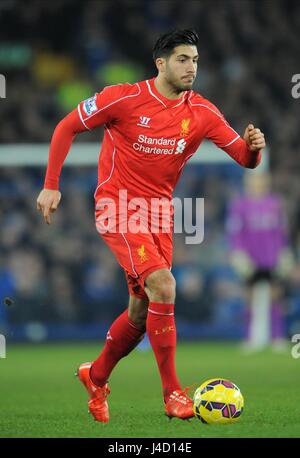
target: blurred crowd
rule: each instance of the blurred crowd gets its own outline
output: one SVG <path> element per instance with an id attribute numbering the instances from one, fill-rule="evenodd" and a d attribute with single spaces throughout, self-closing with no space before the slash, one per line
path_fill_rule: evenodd
<path id="1" fill-rule="evenodd" d="M 236 128 L 241 132 L 250 119 L 265 132 L 272 150 L 274 165 L 294 170 L 296 149 L 298 144 L 298 128 L 299 102 L 291 97 L 291 79 L 293 74 L 299 73 L 298 58 L 300 50 L 300 3 L 296 0 L 225 0 L 180 1 L 176 0 L 84 0 L 32 0 L 25 2 L 18 0 L 2 0 L 0 4 L 0 69 L 7 79 L 7 100 L 1 100 L 0 111 L 1 117 L 0 142 L 20 142 L 49 141 L 55 122 L 67 112 L 77 106 L 78 101 L 92 95 L 106 85 L 123 82 L 132 82 L 154 76 L 156 71 L 151 54 L 152 47 L 159 34 L 176 27 L 194 28 L 199 33 L 199 75 L 194 88 L 217 104 Z"/>
<path id="2" fill-rule="evenodd" d="M 54 321 L 77 322 L 109 319 L 114 316 L 127 305 L 128 297 L 127 287 L 123 272 L 97 233 L 94 223 L 94 208 L 93 193 L 96 186 L 97 172 L 95 168 L 67 168 L 63 170 L 61 187 L 63 198 L 58 212 L 52 217 L 53 223 L 50 227 L 45 224 L 35 205 L 36 197 L 42 185 L 43 169 L 35 168 L 14 168 L 9 167 L 1 169 L 0 175 L 1 214 L 0 245 L 0 298 L 10 297 L 14 299 L 14 304 L 8 311 L 9 317 L 13 322 L 40 321 Z M 199 246 L 185 245 L 184 234 L 175 234 L 174 263 L 173 271 L 178 281 L 178 314 L 188 319 L 205 319 L 213 315 L 212 299 L 205 291 L 205 282 L 209 273 L 224 260 L 224 252 L 223 241 L 218 239 L 222 233 L 221 228 L 224 202 L 215 198 L 224 192 L 224 187 L 220 186 L 206 205 L 205 223 L 209 229 L 206 233 L 203 251 L 199 252 Z M 197 195 L 205 192 L 208 176 L 201 181 L 201 190 L 199 190 L 197 166 L 190 166 L 188 171 L 184 175 L 177 192 L 178 197 Z"/>
<path id="3" fill-rule="evenodd" d="M 291 240 L 296 259 L 300 261 L 300 228 L 299 145 L 298 126 L 300 101 L 291 97 L 292 75 L 299 72 L 300 38 L 300 3 L 296 0 L 203 0 L 199 1 L 137 0 L 28 0 L 0 0 L 0 73 L 5 75 L 7 82 L 7 99 L 0 99 L 0 143 L 49 142 L 56 123 L 79 102 L 110 84 L 138 81 L 156 75 L 151 53 L 153 43 L 160 34 L 172 28 L 194 28 L 199 34 L 199 74 L 194 88 L 217 105 L 240 134 L 251 121 L 265 133 L 268 145 L 274 190 L 284 198 L 290 226 Z M 96 181 L 96 169 L 74 168 L 64 171 L 63 188 L 63 209 L 55 215 L 55 224 L 50 230 L 42 224 L 35 210 L 35 199 L 43 180 L 44 169 L 0 168 L 0 215 L 1 219 L 0 286 L 1 297 L 9 296 L 22 297 L 22 307 L 11 307 L 9 313 L 11 320 L 53 320 L 78 321 L 115 316 L 126 304 L 127 291 L 123 275 L 104 244 L 100 243 L 93 224 L 93 192 Z M 175 236 L 174 274 L 178 285 L 178 314 L 191 320 L 228 320 L 228 306 L 238 320 L 243 293 L 233 272 L 228 266 L 228 250 L 224 225 L 227 199 L 238 189 L 239 180 L 224 172 L 224 168 L 214 170 L 194 167 L 189 179 L 183 178 L 177 192 L 181 195 L 205 197 L 205 242 L 197 249 L 184 245 L 182 237 Z M 297 264 L 288 282 L 290 298 L 288 310 L 297 310 L 300 269 Z M 80 141 L 101 140 L 101 129 L 80 136 Z"/>
<path id="4" fill-rule="evenodd" d="M 0 238 L 0 298 L 11 297 L 15 303 L 9 307 L 1 305 L 0 322 L 6 318 L 12 323 L 37 322 L 58 322 L 73 323 L 110 321 L 127 306 L 128 292 L 123 272 L 97 233 L 94 223 L 94 208 L 93 193 L 96 186 L 97 177 L 95 168 L 68 167 L 63 170 L 61 191 L 63 198 L 58 211 L 52 217 L 52 226 L 47 226 L 36 209 L 36 197 L 42 185 L 44 169 L 33 167 L 19 168 L 5 167 L 0 172 L 1 219 Z M 230 202 L 243 191 L 243 169 L 233 164 L 189 164 L 186 169 L 175 193 L 175 197 L 204 197 L 204 239 L 201 244 L 189 245 L 185 242 L 186 233 L 174 235 L 174 253 L 172 270 L 177 282 L 176 314 L 184 322 L 203 322 L 222 326 L 243 325 L 245 306 L 245 292 L 239 277 L 230 264 L 230 247 L 226 224 Z M 291 332 L 300 322 L 300 257 L 294 249 L 296 265 L 286 281 L 284 296 L 287 332 Z"/>

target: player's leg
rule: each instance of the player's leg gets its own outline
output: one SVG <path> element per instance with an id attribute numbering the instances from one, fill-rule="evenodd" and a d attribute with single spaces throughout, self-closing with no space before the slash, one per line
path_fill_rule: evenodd
<path id="1" fill-rule="evenodd" d="M 288 348 L 286 337 L 285 327 L 286 327 L 285 321 L 284 304 L 284 285 L 282 281 L 277 278 L 272 281 L 271 296 L 272 301 L 271 304 L 271 329 L 272 349 L 277 352 L 286 351 Z"/>
<path id="2" fill-rule="evenodd" d="M 155 355 L 162 382 L 163 391 L 163 395 L 165 403 L 165 412 L 169 417 L 176 416 L 182 418 L 189 418 L 193 416 L 193 408 L 192 401 L 181 388 L 180 383 L 177 377 L 175 364 L 176 342 L 176 330 L 174 314 L 175 290 L 176 285 L 175 280 L 169 269 L 159 269 L 149 274 L 145 279 L 145 290 L 149 299 L 149 305 L 146 326 L 148 337 Z"/>
<path id="3" fill-rule="evenodd" d="M 141 297 L 129 296 L 129 303 L 128 307 L 112 324 L 107 333 L 105 344 L 100 354 L 91 367 L 90 375 L 92 380 L 96 385 L 101 386 L 106 384 L 113 369 L 120 359 L 128 355 L 142 339 L 146 330 L 145 325 L 147 312 L 148 302 L 147 298 Z"/>
<path id="4" fill-rule="evenodd" d="M 77 374 L 89 393 L 90 398 L 88 404 L 90 412 L 96 420 L 104 423 L 109 421 L 109 412 L 107 398 L 110 391 L 107 383 L 110 375 L 113 369 L 121 358 L 122 358 L 132 351 L 142 338 L 145 332 L 145 317 L 147 313 L 148 301 L 147 297 L 138 297 L 130 296 L 128 308 L 113 322 L 107 334 L 105 344 L 98 358 L 92 363 L 90 362 L 81 364 L 78 370 Z"/>
<path id="5" fill-rule="evenodd" d="M 119 263 L 127 273 L 127 279 L 130 295 L 148 298 L 151 302 L 152 315 L 159 316 L 159 325 L 157 329 L 164 336 L 156 339 L 152 345 L 166 388 L 165 392 L 166 407 L 171 405 L 166 412 L 169 416 L 177 416 L 183 418 L 193 417 L 192 402 L 180 388 L 180 384 L 176 378 L 174 359 L 176 343 L 176 336 L 174 318 L 175 282 L 170 270 L 172 255 L 172 232 L 160 234 L 156 236 L 148 231 L 137 234 L 129 232 L 125 233 L 105 233 L 101 235 L 115 256 Z M 142 313 L 137 311 L 136 305 L 131 302 L 130 311 L 130 318 L 127 317 L 127 322 L 132 319 L 131 328 L 136 330 L 141 337 L 145 328 L 138 327 L 133 320 L 141 320 L 143 325 Z M 155 321 L 150 319 L 148 311 L 147 324 L 148 334 L 156 334 Z M 109 334 L 114 338 L 106 340 L 106 346 L 115 340 L 110 329 Z M 162 323 L 170 318 L 170 324 L 164 329 Z M 107 380 L 107 376 L 102 378 L 98 383 Z M 173 387 L 179 387 L 170 393 Z M 160 309 L 155 313 L 156 306 Z M 135 312 L 140 317 L 134 317 Z M 163 351 L 165 346 L 168 351 Z M 145 292 L 145 285 L 148 290 Z"/>
<path id="6" fill-rule="evenodd" d="M 130 297 L 129 306 L 112 324 L 107 334 L 104 347 L 98 358 L 93 363 L 83 363 L 77 371 L 80 379 L 86 387 L 90 396 L 89 409 L 97 421 L 105 422 L 109 420 L 108 406 L 106 400 L 108 392 L 107 380 L 118 361 L 125 356 L 139 343 L 145 332 L 145 317 L 148 304 L 148 299 L 143 287 L 139 282 L 140 274 L 149 268 L 147 262 L 151 262 L 153 268 L 153 262 L 159 255 L 150 232 L 138 236 L 130 232 L 125 233 L 118 231 L 103 231 L 101 211 L 96 213 L 96 226 L 102 238 L 115 256 L 119 264 L 126 272 Z"/>
<path id="7" fill-rule="evenodd" d="M 149 301 L 148 315 L 146 324 L 148 336 L 156 358 L 162 381 L 164 400 L 168 397 L 171 392 L 177 389 L 181 389 L 179 381 L 176 375 L 175 364 L 176 336 L 176 332 L 174 316 L 175 288 L 175 280 L 169 269 L 159 269 L 147 276 L 145 280 L 145 291 L 148 295 Z"/>
<path id="8" fill-rule="evenodd" d="M 134 296 L 130 296 L 129 299 L 128 312 L 128 316 L 131 321 L 140 329 L 146 332 L 146 322 L 148 310 L 149 300 L 147 297 L 142 297 L 142 298 Z"/>
<path id="9" fill-rule="evenodd" d="M 270 319 L 271 297 L 271 288 L 269 280 L 259 280 L 252 285 L 251 292 L 249 329 L 249 340 L 248 342 L 250 350 L 261 350 L 270 343 Z"/>

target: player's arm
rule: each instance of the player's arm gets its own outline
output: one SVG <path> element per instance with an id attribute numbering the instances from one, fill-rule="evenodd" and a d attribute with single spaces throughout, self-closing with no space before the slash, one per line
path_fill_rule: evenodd
<path id="1" fill-rule="evenodd" d="M 274 238 L 275 242 L 276 241 L 273 245 L 278 247 L 278 255 L 277 264 L 275 268 L 275 271 L 279 278 L 286 279 L 290 275 L 293 270 L 295 266 L 295 258 L 290 244 L 289 227 L 287 215 L 287 211 L 283 202 L 283 201 L 278 198 L 278 205 L 277 209 L 278 213 L 278 224 L 275 231 Z"/>
<path id="2" fill-rule="evenodd" d="M 252 261 L 247 252 L 247 247 L 244 228 L 245 225 L 244 220 L 244 205 L 243 200 L 237 199 L 232 202 L 229 206 L 228 217 L 226 222 L 226 226 L 229 242 L 229 246 L 230 250 L 229 255 L 229 261 L 231 265 L 241 278 L 246 279 L 254 272 L 254 266 Z"/>
<path id="3" fill-rule="evenodd" d="M 209 101 L 206 106 L 207 110 L 207 130 L 206 137 L 214 142 L 218 147 L 222 149 L 234 159 L 238 163 L 244 167 L 249 168 L 254 168 L 261 162 L 261 151 L 265 146 L 264 134 L 257 128 L 253 124 L 249 124 L 246 129 L 243 138 L 232 128 L 217 108 L 212 104 Z"/>
<path id="4" fill-rule="evenodd" d="M 59 190 L 59 179 L 62 167 L 66 157 L 70 149 L 72 143 L 76 135 L 81 132 L 86 131 L 86 128 L 83 124 L 79 116 L 78 109 L 74 110 L 59 122 L 54 131 L 50 145 L 48 163 L 44 184 L 44 188 L 40 193 L 37 199 L 37 208 L 43 215 L 44 219 L 47 224 L 51 224 L 51 220 L 50 216 L 57 208 L 61 199 L 61 194 Z"/>
<path id="5" fill-rule="evenodd" d="M 51 223 L 50 215 L 57 209 L 61 198 L 61 194 L 59 190 L 59 178 L 61 173 L 62 167 L 74 139 L 77 134 L 111 122 L 115 122 L 119 116 L 120 106 L 117 102 L 122 99 L 131 88 L 131 85 L 117 85 L 104 88 L 103 91 L 88 99 L 80 103 L 76 109 L 75 109 L 59 122 L 55 129 L 51 140 L 46 175 L 44 184 L 44 188 L 40 193 L 37 199 L 37 209 L 42 212 L 44 219 L 47 224 Z"/>

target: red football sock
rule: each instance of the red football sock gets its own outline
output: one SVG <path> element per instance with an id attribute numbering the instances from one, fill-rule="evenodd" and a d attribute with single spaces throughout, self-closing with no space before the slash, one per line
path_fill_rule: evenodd
<path id="1" fill-rule="evenodd" d="M 128 310 L 126 309 L 112 324 L 107 334 L 105 345 L 100 355 L 94 362 L 91 368 L 90 375 L 92 382 L 98 386 L 103 386 L 107 381 L 113 369 L 121 358 L 125 357 L 127 355 L 134 349 L 141 339 L 145 331 L 138 329 L 134 323 L 128 318 Z"/>
<path id="2" fill-rule="evenodd" d="M 181 387 L 176 374 L 175 364 L 176 342 L 176 331 L 174 315 L 174 304 L 167 304 L 155 302 L 150 302 L 149 305 L 146 326 L 148 337 L 155 355 L 160 374 L 162 381 L 164 399 L 166 400 L 172 391 L 179 389 L 180 391 Z"/>

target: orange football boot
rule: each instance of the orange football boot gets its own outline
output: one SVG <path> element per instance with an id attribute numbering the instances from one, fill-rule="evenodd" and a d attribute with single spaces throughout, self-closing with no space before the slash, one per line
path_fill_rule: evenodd
<path id="1" fill-rule="evenodd" d="M 167 416 L 171 419 L 173 417 L 177 417 L 183 419 L 188 419 L 194 417 L 193 404 L 192 399 L 187 396 L 186 391 L 190 388 L 186 388 L 186 389 L 182 391 L 180 390 L 176 390 L 171 393 L 168 399 L 165 404 L 165 412 Z"/>
<path id="2" fill-rule="evenodd" d="M 90 369 L 93 363 L 87 362 L 80 365 L 78 369 L 76 374 L 85 387 L 87 391 L 90 396 L 88 403 L 89 411 L 93 416 L 95 420 L 100 422 L 105 423 L 109 421 L 109 410 L 107 401 L 107 397 L 110 392 L 110 390 L 107 383 L 102 387 L 95 385 L 92 381 L 90 377 Z"/>

